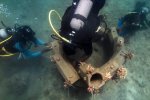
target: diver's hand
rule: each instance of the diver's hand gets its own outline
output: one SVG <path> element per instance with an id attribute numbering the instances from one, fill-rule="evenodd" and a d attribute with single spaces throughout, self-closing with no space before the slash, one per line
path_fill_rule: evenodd
<path id="1" fill-rule="evenodd" d="M 48 43 L 44 43 L 44 46 L 48 46 L 50 44 Z"/>
<path id="2" fill-rule="evenodd" d="M 50 43 L 48 42 L 43 44 L 41 44 L 47 47 L 50 47 Z M 39 47 L 39 45 L 37 44 L 35 44 L 34 47 Z"/>
<path id="3" fill-rule="evenodd" d="M 48 42 L 43 45 L 46 46 L 48 48 L 52 48 L 52 46 L 51 42 Z"/>
<path id="4" fill-rule="evenodd" d="M 44 49 L 40 52 L 45 53 L 51 50 L 51 48 L 46 48 Z"/>

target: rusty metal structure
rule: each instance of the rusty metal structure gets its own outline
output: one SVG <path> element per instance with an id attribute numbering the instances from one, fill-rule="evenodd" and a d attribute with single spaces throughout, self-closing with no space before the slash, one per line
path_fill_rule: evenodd
<path id="1" fill-rule="evenodd" d="M 78 65 L 74 65 L 69 59 L 63 52 L 62 47 L 62 42 L 60 41 L 54 40 L 51 45 L 52 45 L 52 48 L 53 54 L 51 57 L 55 63 L 58 69 L 65 81 L 64 84 L 64 86 L 71 86 L 75 84 L 76 84 L 77 81 L 82 80 L 84 81 L 87 87 L 87 90 L 90 92 L 98 92 L 100 88 L 104 85 L 105 85 L 106 81 L 107 81 L 115 77 L 123 79 L 125 78 L 127 74 L 127 70 L 123 66 L 127 59 L 131 59 L 133 55 L 131 54 L 133 53 L 126 52 L 124 49 L 124 39 L 118 35 L 115 27 L 111 27 L 108 32 L 104 32 L 105 29 L 101 28 L 102 29 L 101 32 L 97 32 L 100 33 L 97 35 L 105 35 L 105 39 L 104 37 L 105 42 L 100 42 L 104 39 L 98 39 L 97 41 L 93 42 L 93 51 L 92 55 L 83 62 L 79 62 L 81 63 Z"/>

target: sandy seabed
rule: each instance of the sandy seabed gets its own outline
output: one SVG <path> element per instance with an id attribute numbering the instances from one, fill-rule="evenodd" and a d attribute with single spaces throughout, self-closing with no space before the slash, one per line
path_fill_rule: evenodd
<path id="1" fill-rule="evenodd" d="M 8 58 L 0 58 L 0 100 L 93 100 L 92 96 L 85 91 L 87 90 L 79 89 L 65 89 L 63 86 L 63 79 L 56 68 L 55 64 L 51 63 L 47 56 L 51 53 L 43 55 L 42 57 L 32 59 L 24 60 L 17 60 L 17 56 Z M 150 74 L 149 76 L 150 70 L 150 33 L 150 29 L 140 31 L 136 32 L 132 37 L 130 37 L 129 41 L 125 46 L 126 49 L 130 49 L 135 55 L 133 59 L 129 61 L 124 65 L 128 70 L 128 75 L 126 79 L 117 82 L 110 81 L 104 86 L 99 94 L 94 96 L 94 100 L 149 100 L 150 96 Z M 0 19 L 7 25 L 13 27 L 14 23 L 25 24 L 30 25 L 37 34 L 37 36 L 46 41 L 52 41 L 50 38 L 50 33 L 53 33 L 49 27 L 48 20 L 48 13 L 50 9 L 56 9 L 62 16 L 67 6 L 71 4 L 71 0 L 11 0 L 0 0 Z M 118 18 L 133 10 L 135 2 L 139 0 L 108 0 L 105 6 L 100 13 L 107 15 L 107 23 L 109 23 L 109 26 L 116 26 Z M 60 23 L 57 18 L 53 18 L 56 20 L 55 25 L 59 28 Z M 150 2 L 147 0 L 147 6 Z"/>

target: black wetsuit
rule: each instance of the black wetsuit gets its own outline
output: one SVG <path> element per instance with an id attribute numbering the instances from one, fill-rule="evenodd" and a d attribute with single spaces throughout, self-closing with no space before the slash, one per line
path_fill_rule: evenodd
<path id="1" fill-rule="evenodd" d="M 63 36 L 68 39 L 72 41 L 72 44 L 69 44 L 64 42 L 63 45 L 64 52 L 68 55 L 72 55 L 75 54 L 76 51 L 74 50 L 77 48 L 83 49 L 86 55 L 91 55 L 92 51 L 92 39 L 93 35 L 95 32 L 95 31 L 99 25 L 100 24 L 100 20 L 98 16 L 98 13 L 100 9 L 104 6 L 105 2 L 105 0 L 94 0 L 93 7 L 91 10 L 91 11 L 87 19 L 85 20 L 84 21 L 84 27 L 79 30 L 80 31 L 75 31 L 75 35 L 73 37 L 69 36 L 69 32 L 70 34 L 72 30 L 73 31 L 71 27 L 70 26 L 71 19 L 74 17 L 74 13 L 77 6 L 78 5 L 73 5 L 67 8 L 67 10 L 66 10 L 64 15 L 62 19 L 60 32 L 62 36 Z M 73 0 L 76 1 L 78 3 L 79 0 Z"/>
<path id="2" fill-rule="evenodd" d="M 132 12 L 134 13 L 130 13 L 125 16 L 122 18 L 122 22 L 124 23 L 126 30 L 132 31 L 143 28 L 146 28 L 146 23 L 149 27 L 150 26 L 150 22 L 147 20 L 146 15 L 147 14 L 143 14 L 138 12 Z"/>
<path id="3" fill-rule="evenodd" d="M 11 38 L 5 42 L 1 45 L 0 44 L 1 51 L 0 49 L 0 54 L 4 55 L 6 54 L 7 56 L 7 52 L 15 54 L 13 53 L 21 53 L 22 57 L 25 58 L 31 58 L 36 57 L 42 55 L 43 51 L 34 51 L 34 52 L 30 50 L 30 49 L 33 43 L 35 46 L 40 45 L 45 45 L 45 42 L 44 42 L 40 40 L 35 37 L 35 33 L 29 26 L 25 25 L 24 26 L 20 26 L 15 28 L 15 30 L 11 32 L 12 34 L 12 38 Z M 2 49 L 3 48 L 5 49 Z"/>
<path id="4" fill-rule="evenodd" d="M 12 53 L 20 52 L 17 50 L 19 49 L 17 49 L 13 46 L 17 43 L 23 43 L 21 44 L 26 45 L 28 41 L 33 40 L 35 34 L 29 26 L 20 26 L 14 29 L 16 30 L 15 31 L 10 33 L 14 33 L 12 35 L 12 38 L 7 41 L 3 44 L 3 48 L 4 46 L 6 50 Z"/>

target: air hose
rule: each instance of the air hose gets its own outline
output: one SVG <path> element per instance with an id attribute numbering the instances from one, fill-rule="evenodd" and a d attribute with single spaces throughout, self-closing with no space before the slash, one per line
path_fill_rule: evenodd
<path id="1" fill-rule="evenodd" d="M 2 46 L 2 51 L 3 51 L 7 54 L 0 55 L 0 57 L 7 57 L 15 55 L 15 54 L 9 52 L 3 47 Z"/>
<path id="2" fill-rule="evenodd" d="M 9 40 L 13 37 L 11 36 L 6 39 L 0 42 L 0 45 Z"/>
<path id="3" fill-rule="evenodd" d="M 7 54 L 0 55 L 0 57 L 7 57 L 15 55 L 16 54 L 10 53 L 7 51 L 6 50 L 3 46 L 2 48 L 0 49 L 6 53 Z M 11 36 L 6 39 L 0 42 L 0 46 L 1 45 L 6 42 L 12 38 L 12 36 Z"/>
<path id="4" fill-rule="evenodd" d="M 71 43 L 71 41 L 67 39 L 66 38 L 61 36 L 59 33 L 54 27 L 52 23 L 51 16 L 54 12 L 59 18 L 61 20 L 60 14 L 56 11 L 54 10 L 50 10 L 49 15 L 49 22 L 50 26 L 52 29 L 54 33 L 54 35 L 55 35 L 62 40 L 68 43 Z"/>

